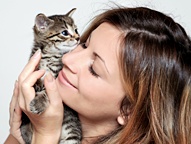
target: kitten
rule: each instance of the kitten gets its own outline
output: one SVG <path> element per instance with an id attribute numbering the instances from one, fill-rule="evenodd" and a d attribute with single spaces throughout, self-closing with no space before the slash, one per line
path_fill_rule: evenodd
<path id="1" fill-rule="evenodd" d="M 64 15 L 55 15 L 47 17 L 43 14 L 38 14 L 35 20 L 35 24 L 33 28 L 34 32 L 34 44 L 31 53 L 30 57 L 39 49 L 41 50 L 42 56 L 41 60 L 37 69 L 44 69 L 52 74 L 55 78 L 58 76 L 58 72 L 62 69 L 63 65 L 61 61 L 62 56 L 66 53 L 73 49 L 79 43 L 80 39 L 77 29 L 76 24 L 75 26 L 74 21 L 71 17 L 75 10 L 75 8 Z M 62 132 L 59 144 L 80 144 L 81 138 L 81 126 L 76 112 L 75 112 L 65 105 L 64 119 L 62 128 Z M 49 102 L 45 88 L 43 82 L 43 77 L 36 82 L 34 86 L 36 93 L 35 98 L 31 101 L 30 105 L 30 109 L 32 113 L 37 114 L 41 114 L 48 106 Z M 33 131 L 32 130 L 32 126 L 27 116 L 23 112 L 22 116 L 21 133 L 24 140 L 27 144 L 31 143 Z"/>

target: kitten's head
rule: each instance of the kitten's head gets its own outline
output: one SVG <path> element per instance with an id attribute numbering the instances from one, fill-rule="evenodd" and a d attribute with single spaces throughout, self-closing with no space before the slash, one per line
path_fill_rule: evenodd
<path id="1" fill-rule="evenodd" d="M 34 32 L 35 36 L 35 40 L 40 41 L 42 41 L 50 44 L 50 43 L 54 44 L 57 48 L 62 49 L 66 49 L 70 50 L 76 46 L 79 42 L 80 41 L 80 37 L 73 19 L 72 20 L 72 15 L 76 9 L 75 7 L 74 9 L 70 10 L 67 14 L 63 15 L 56 15 L 50 16 L 48 17 L 43 14 L 42 13 L 37 15 L 35 21 Z"/>

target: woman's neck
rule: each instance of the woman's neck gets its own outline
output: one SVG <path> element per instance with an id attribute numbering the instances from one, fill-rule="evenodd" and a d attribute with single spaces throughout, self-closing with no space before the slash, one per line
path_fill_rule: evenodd
<path id="1" fill-rule="evenodd" d="M 83 137 L 82 142 L 80 143 L 85 144 L 91 144 L 95 142 L 97 142 L 95 141 L 99 139 L 99 137 Z"/>
<path id="2" fill-rule="evenodd" d="M 118 125 L 117 121 L 113 120 L 91 120 L 84 118 L 80 116 L 79 116 L 82 126 L 82 130 L 83 136 L 82 136 L 84 140 L 94 141 L 102 136 L 103 136 L 109 133 L 118 127 Z"/>

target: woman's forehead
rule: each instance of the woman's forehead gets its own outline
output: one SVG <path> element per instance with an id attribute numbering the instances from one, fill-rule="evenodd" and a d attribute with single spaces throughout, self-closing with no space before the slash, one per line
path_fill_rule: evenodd
<path id="1" fill-rule="evenodd" d="M 105 22 L 101 24 L 91 33 L 98 32 L 98 33 L 101 32 L 103 34 L 116 34 L 114 33 L 118 34 L 121 33 L 116 27 L 111 24 Z"/>
<path id="2" fill-rule="evenodd" d="M 90 40 L 91 38 L 91 42 L 92 42 L 97 44 L 98 42 L 103 45 L 103 44 L 105 45 L 109 45 L 107 46 L 113 47 L 114 43 L 115 45 L 120 43 L 121 39 L 122 32 L 119 30 L 114 26 L 108 23 L 104 23 L 100 24 L 94 31 L 93 30 L 89 37 Z"/>
<path id="3" fill-rule="evenodd" d="M 90 41 L 88 40 L 90 43 L 92 49 L 93 47 L 93 51 L 99 55 L 105 61 L 107 66 L 110 71 L 117 72 L 116 69 L 118 69 L 118 64 L 119 50 L 121 38 L 121 32 L 114 26 L 108 23 L 103 23 L 93 31 L 90 37 L 89 36 Z"/>

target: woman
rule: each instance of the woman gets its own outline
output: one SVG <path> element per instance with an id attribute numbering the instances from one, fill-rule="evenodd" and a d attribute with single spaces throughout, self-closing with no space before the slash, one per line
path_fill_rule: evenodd
<path id="1" fill-rule="evenodd" d="M 129 144 L 139 143 L 174 144 L 187 144 L 191 143 L 191 81 L 191 43 L 189 38 L 183 28 L 171 18 L 157 11 L 141 7 L 136 8 L 118 8 L 106 11 L 95 18 L 89 28 L 83 35 L 81 39 L 82 44 L 70 53 L 64 55 L 62 61 L 65 65 L 55 81 L 49 73 L 45 79 L 45 84 L 50 101 L 48 109 L 41 115 L 32 115 L 29 110 L 29 102 L 34 98 L 34 90 L 32 87 L 36 80 L 44 74 L 44 71 L 34 71 L 35 67 L 40 59 L 40 52 L 36 53 L 23 70 L 16 85 L 13 99 L 10 105 L 10 111 L 11 117 L 10 122 L 12 135 L 22 143 L 19 130 L 21 109 L 27 114 L 33 124 L 34 128 L 33 143 L 57 143 L 59 138 L 63 114 L 62 101 L 73 109 L 78 112 L 81 121 L 83 134 L 82 144 L 88 143 Z M 11 134 L 7 142 L 12 140 Z"/>

